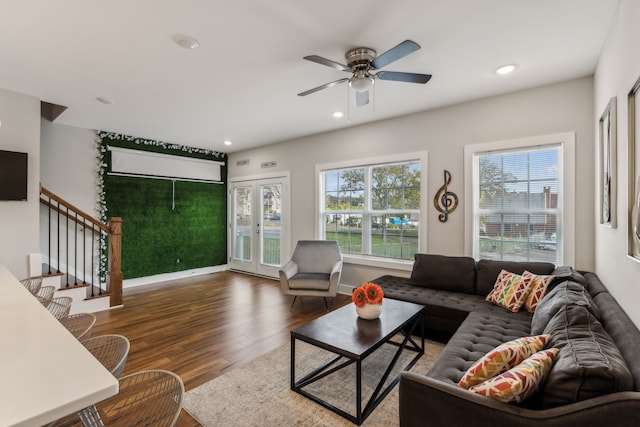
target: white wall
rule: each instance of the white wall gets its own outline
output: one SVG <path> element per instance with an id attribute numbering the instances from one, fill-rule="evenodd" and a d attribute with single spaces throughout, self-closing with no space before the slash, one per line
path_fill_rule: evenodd
<path id="1" fill-rule="evenodd" d="M 41 119 L 41 150 L 40 179 L 41 185 L 90 215 L 97 218 L 97 182 L 95 173 L 97 165 L 95 145 L 96 133 L 92 130 L 51 123 L 45 119 Z M 56 214 L 54 211 L 50 228 L 47 210 L 43 205 L 40 209 L 40 252 L 43 256 L 43 261 L 47 262 L 55 268 L 59 266 L 61 271 L 68 271 L 82 280 L 85 275 L 92 275 L 92 267 L 98 262 L 97 247 L 93 261 L 91 251 L 93 234 L 83 234 L 82 229 L 73 222 L 69 223 L 69 232 L 67 232 L 67 220 L 62 216 L 60 223 L 60 240 L 59 253 L 57 242 L 58 231 Z M 86 247 L 87 253 L 83 260 L 82 253 Z M 51 255 L 48 251 L 51 244 Z"/>
<path id="2" fill-rule="evenodd" d="M 244 176 L 258 175 L 265 172 L 291 171 L 291 229 L 292 243 L 298 240 L 315 238 L 315 164 L 425 150 L 429 153 L 429 169 L 426 179 L 429 196 L 424 205 L 428 207 L 427 238 L 428 252 L 450 255 L 464 255 L 464 193 L 463 147 L 468 144 L 567 132 L 576 132 L 577 195 L 576 208 L 576 268 L 591 270 L 594 268 L 593 246 L 594 210 L 593 172 L 594 156 L 593 148 L 594 130 L 592 118 L 593 106 L 593 81 L 591 77 L 574 80 L 476 101 L 365 125 L 348 127 L 342 130 L 303 138 L 231 154 L 228 171 L 230 180 Z M 449 170 L 453 178 L 449 189 L 458 195 L 460 204 L 447 223 L 440 223 L 431 200 L 443 182 L 443 169 Z M 345 265 L 343 283 L 356 284 L 384 273 L 407 275 L 409 272 L 389 271 L 360 266 Z M 261 162 L 277 160 L 276 168 L 260 170 Z M 236 160 L 250 159 L 249 165 L 237 167 Z"/>
<path id="3" fill-rule="evenodd" d="M 617 228 L 608 228 L 596 224 L 595 239 L 595 271 L 600 277 L 636 324 L 640 326 L 640 263 L 627 256 L 628 248 L 628 215 L 630 208 L 628 201 L 629 182 L 628 153 L 628 117 L 627 95 L 640 75 L 640 56 L 638 46 L 640 38 L 640 3 L 636 0 L 621 0 L 618 10 L 598 63 L 594 79 L 594 93 L 595 101 L 592 113 L 592 126 L 595 130 L 599 119 L 611 97 L 617 96 L 617 191 Z M 598 211 L 599 201 L 597 198 L 592 209 L 594 214 Z M 597 194 L 598 183 L 595 178 L 591 183 Z M 598 146 L 596 141 L 591 149 L 595 154 Z"/>
<path id="4" fill-rule="evenodd" d="M 42 118 L 41 125 L 41 153 L 42 161 L 40 166 L 41 182 L 44 187 L 91 215 L 96 216 L 96 203 L 97 197 L 96 188 L 97 182 L 95 173 L 97 165 L 95 146 L 96 133 L 92 130 L 52 123 Z"/>
<path id="5" fill-rule="evenodd" d="M 39 253 L 38 222 L 39 203 L 40 157 L 40 100 L 34 97 L 0 89 L 0 150 L 28 152 L 28 188 L 27 201 L 0 201 L 0 264 L 4 264 L 16 277 L 20 279 L 28 277 L 28 254 Z"/>

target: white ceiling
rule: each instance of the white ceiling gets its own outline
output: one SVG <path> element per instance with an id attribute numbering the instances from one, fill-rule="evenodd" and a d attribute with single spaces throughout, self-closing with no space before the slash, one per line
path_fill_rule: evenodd
<path id="1" fill-rule="evenodd" d="M 36 96 L 45 101 L 69 108 L 54 122 L 227 152 L 231 152 L 270 143 L 592 74 L 617 6 L 617 0 L 238 0 L 0 0 L 0 88 Z M 364 107 L 347 106 L 349 86 L 343 85 L 298 98 L 297 93 L 350 74 L 301 59 L 311 53 L 345 64 L 344 52 L 359 45 L 375 49 L 381 54 L 407 38 L 419 43 L 422 49 L 384 68 L 388 71 L 403 71 L 433 74 L 432 80 L 425 85 L 377 80 L 373 103 Z M 193 36 L 200 41 L 200 48 L 189 50 L 179 47 L 173 39 L 182 34 Z M 518 69 L 508 77 L 494 74 L 499 64 L 518 63 Z M 345 117 L 337 120 L 330 115 L 335 110 L 345 111 Z M 113 99 L 114 105 L 99 104 L 97 97 Z M 233 141 L 231 148 L 223 145 L 225 138 Z"/>

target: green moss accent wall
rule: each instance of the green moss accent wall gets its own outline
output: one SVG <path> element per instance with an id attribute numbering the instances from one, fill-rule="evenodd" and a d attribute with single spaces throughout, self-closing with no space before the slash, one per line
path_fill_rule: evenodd
<path id="1" fill-rule="evenodd" d="M 222 183 L 175 181 L 175 194 L 172 180 L 117 176 L 104 174 L 104 196 L 108 217 L 123 217 L 122 256 L 122 271 L 125 279 L 175 272 L 198 268 L 225 264 L 227 256 L 227 237 L 226 218 L 227 212 L 226 183 L 226 167 L 222 167 Z M 163 153 L 181 155 L 175 150 L 162 149 Z M 103 143 L 116 146 L 112 141 L 103 137 Z M 126 148 L 144 149 L 144 147 L 136 146 Z M 190 156 L 203 158 L 203 154 Z M 214 160 L 226 161 L 225 157 Z"/>

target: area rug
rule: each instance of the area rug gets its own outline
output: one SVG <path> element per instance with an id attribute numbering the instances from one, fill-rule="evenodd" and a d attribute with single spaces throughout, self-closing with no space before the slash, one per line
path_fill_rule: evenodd
<path id="1" fill-rule="evenodd" d="M 187 392 L 184 401 L 184 408 L 205 426 L 354 426 L 351 422 L 290 389 L 290 346 L 287 344 L 196 388 Z M 355 363 L 307 387 L 306 390 L 318 395 L 323 399 L 350 413 L 355 414 Z M 379 381 L 397 347 L 386 344 L 363 361 L 362 395 L 365 402 Z M 296 340 L 296 376 L 297 380 L 333 357 L 333 354 Z M 399 424 L 398 411 L 398 386 L 397 384 L 362 425 L 370 427 L 379 426 L 395 426 Z M 425 339 L 425 353 L 412 368 L 412 372 L 427 373 L 445 345 Z M 390 377 L 391 379 L 416 353 L 405 350 L 400 357 L 400 365 Z"/>

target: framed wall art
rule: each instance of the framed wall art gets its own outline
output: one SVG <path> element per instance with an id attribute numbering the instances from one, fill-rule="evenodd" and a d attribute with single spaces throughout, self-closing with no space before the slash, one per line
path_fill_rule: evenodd
<path id="1" fill-rule="evenodd" d="M 640 77 L 634 85 L 628 95 L 628 204 L 629 213 L 628 224 L 628 255 L 640 262 L 640 153 L 640 149 L 637 145 L 640 141 L 640 105 L 638 105 L 640 88 Z"/>
<path id="2" fill-rule="evenodd" d="M 617 174 L 616 167 L 617 145 L 616 122 L 616 97 L 612 97 L 606 107 L 599 121 L 599 156 L 600 162 L 599 173 L 600 205 L 600 224 L 612 228 L 616 228 L 616 205 L 617 185 L 616 178 Z"/>

